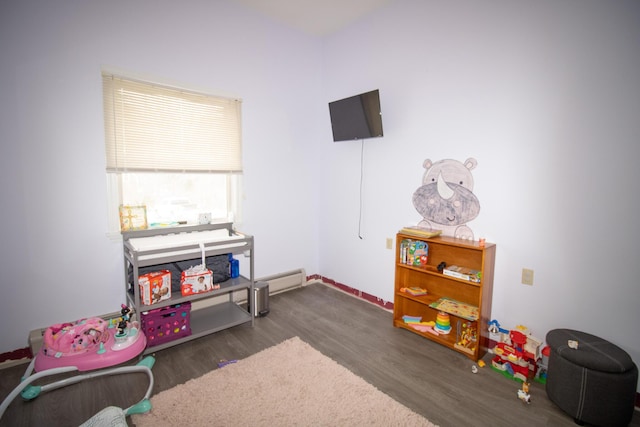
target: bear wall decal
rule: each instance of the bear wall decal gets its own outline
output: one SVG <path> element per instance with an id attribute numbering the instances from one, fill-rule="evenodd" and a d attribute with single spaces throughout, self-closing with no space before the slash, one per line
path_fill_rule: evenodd
<path id="1" fill-rule="evenodd" d="M 429 158 L 422 163 L 425 170 L 421 186 L 413 193 L 413 205 L 423 218 L 418 225 L 430 229 L 441 229 L 444 235 L 465 239 L 474 240 L 474 233 L 466 224 L 478 216 L 480 209 L 479 201 L 473 192 L 474 181 L 471 172 L 477 165 L 477 161 L 473 158 L 469 158 L 463 163 L 456 160 L 446 159 L 433 163 Z"/>

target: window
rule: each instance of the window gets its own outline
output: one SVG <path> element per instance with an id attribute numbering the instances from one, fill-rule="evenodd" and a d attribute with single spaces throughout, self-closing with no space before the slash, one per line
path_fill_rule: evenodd
<path id="1" fill-rule="evenodd" d="M 241 100 L 214 96 L 127 78 L 103 72 L 103 89 L 105 129 L 106 166 L 109 202 L 109 230 L 116 233 L 119 229 L 118 205 L 146 205 L 148 224 L 163 224 L 177 222 L 197 223 L 199 213 L 211 213 L 212 219 L 239 222 L 241 217 L 240 196 L 242 168 L 241 143 Z"/>

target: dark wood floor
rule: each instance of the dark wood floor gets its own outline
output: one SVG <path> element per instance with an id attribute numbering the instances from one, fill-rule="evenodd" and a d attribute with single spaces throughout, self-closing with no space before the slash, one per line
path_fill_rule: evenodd
<path id="1" fill-rule="evenodd" d="M 330 287 L 318 283 L 270 297 L 270 313 L 265 317 L 256 319 L 254 327 L 243 325 L 156 353 L 154 394 L 215 369 L 220 360 L 242 359 L 292 337 L 297 336 L 395 399 L 442 427 L 457 426 L 574 426 L 574 421 L 547 399 L 544 385 L 534 382 L 531 387 L 531 405 L 526 405 L 517 398 L 518 382 L 509 379 L 486 367 L 473 374 L 471 370 L 473 362 L 464 356 L 407 331 L 393 328 L 391 313 L 369 303 Z M 72 386 L 42 394 L 32 402 L 14 401 L 0 421 L 0 426 L 61 426 L 78 425 L 106 406 L 112 405 L 126 407 L 139 399 L 146 389 L 146 379 L 141 373 L 88 380 Z M 0 371 L 0 399 L 4 398 L 19 381 L 26 367 L 22 365 Z M 635 410 L 631 426 L 640 427 L 640 413 Z"/>

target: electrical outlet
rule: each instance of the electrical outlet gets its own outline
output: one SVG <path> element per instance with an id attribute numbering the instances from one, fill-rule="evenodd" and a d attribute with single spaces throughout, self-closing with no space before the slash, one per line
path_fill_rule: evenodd
<path id="1" fill-rule="evenodd" d="M 387 238 L 386 241 L 386 249 L 392 249 L 393 245 L 393 239 L 391 238 Z"/>
<path id="2" fill-rule="evenodd" d="M 198 219 L 198 223 L 201 224 L 209 224 L 211 221 L 211 213 L 200 213 Z"/>
<path id="3" fill-rule="evenodd" d="M 521 284 L 533 286 L 534 271 L 531 269 L 522 268 L 522 279 L 521 281 L 523 283 Z"/>

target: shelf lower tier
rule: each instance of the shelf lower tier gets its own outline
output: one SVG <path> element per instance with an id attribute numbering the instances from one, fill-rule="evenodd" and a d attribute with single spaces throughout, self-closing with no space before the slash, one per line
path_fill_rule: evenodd
<path id="1" fill-rule="evenodd" d="M 241 291 L 245 290 L 249 292 L 251 291 L 251 281 L 242 275 L 236 278 L 231 278 L 220 284 L 220 289 L 187 296 L 182 296 L 180 292 L 172 291 L 172 296 L 170 298 L 151 305 L 147 305 L 140 303 L 137 311 L 142 312 L 173 305 L 188 302 L 193 302 L 218 296 L 228 294 L 232 292 Z M 132 285 L 130 285 L 127 295 L 129 299 L 129 303 L 136 307 L 136 303 Z"/>
<path id="2" fill-rule="evenodd" d="M 226 302 L 200 309 L 191 311 L 190 316 L 190 323 L 192 334 L 188 336 L 179 338 L 162 344 L 146 348 L 142 355 L 149 354 L 223 330 L 235 326 L 252 322 L 252 316 L 247 310 L 232 302 Z"/>
<path id="3" fill-rule="evenodd" d="M 404 329 L 428 339 L 460 353 L 475 361 L 482 357 L 482 352 L 478 352 L 477 348 L 472 351 L 466 348 L 461 347 L 457 345 L 457 334 L 454 327 L 449 334 L 444 334 L 436 335 L 426 332 L 422 332 L 413 328 L 401 320 L 394 320 L 394 326 L 400 328 Z"/>
<path id="4" fill-rule="evenodd" d="M 433 310 L 446 312 L 459 318 L 474 322 L 478 320 L 478 307 L 472 304 L 467 303 L 450 298 L 431 294 L 427 295 L 414 296 L 401 292 L 396 292 L 395 299 L 396 303 L 405 302 L 409 304 L 415 303 L 419 304 L 419 307 L 428 307 Z"/>

